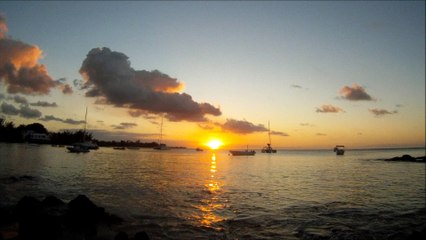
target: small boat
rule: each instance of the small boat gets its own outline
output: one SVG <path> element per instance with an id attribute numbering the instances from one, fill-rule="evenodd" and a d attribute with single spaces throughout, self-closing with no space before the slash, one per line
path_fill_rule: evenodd
<path id="1" fill-rule="evenodd" d="M 203 149 L 198 147 L 194 150 L 199 151 L 203 151 Z"/>
<path id="2" fill-rule="evenodd" d="M 251 156 L 255 155 L 256 152 L 253 150 L 248 150 L 248 145 L 246 150 L 230 150 L 230 154 L 234 156 Z"/>
<path id="3" fill-rule="evenodd" d="M 271 147 L 271 138 L 270 125 L 268 120 L 268 129 L 269 143 L 266 144 L 268 145 L 264 147 L 261 151 L 263 153 L 276 153 L 277 151 Z"/>
<path id="4" fill-rule="evenodd" d="M 253 150 L 230 150 L 230 154 L 234 156 L 251 156 L 255 155 L 256 152 Z"/>
<path id="5" fill-rule="evenodd" d="M 344 155 L 345 150 L 343 145 L 336 145 L 334 149 L 334 152 L 336 152 L 336 155 Z"/>
<path id="6" fill-rule="evenodd" d="M 119 147 L 121 146 L 117 147 L 113 147 L 114 150 L 125 150 L 125 147 Z"/>
<path id="7" fill-rule="evenodd" d="M 77 143 L 71 146 L 68 146 L 67 148 L 70 153 L 86 153 L 90 151 L 88 147 L 79 143 Z"/>
<path id="8" fill-rule="evenodd" d="M 159 145 L 153 148 L 153 149 L 158 150 L 169 150 L 170 148 L 166 146 L 168 145 L 164 144 L 159 144 Z"/>

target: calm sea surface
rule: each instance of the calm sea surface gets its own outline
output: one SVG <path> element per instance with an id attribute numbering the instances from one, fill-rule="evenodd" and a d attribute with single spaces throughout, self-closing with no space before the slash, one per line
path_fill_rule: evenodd
<path id="1" fill-rule="evenodd" d="M 186 150 L 157 151 L 148 149 L 122 151 L 104 148 L 84 154 L 70 154 L 64 148 L 45 146 L 36 147 L 23 144 L 0 144 L 0 203 L 4 205 L 15 204 L 23 195 L 31 195 L 41 199 L 50 194 L 68 201 L 80 194 L 85 194 L 98 205 L 124 218 L 127 222 L 119 228 L 130 233 L 143 230 L 153 239 L 372 239 L 403 239 L 412 232 L 426 227 L 425 194 L 425 163 L 385 162 L 377 159 L 389 158 L 406 154 L 413 156 L 425 156 L 425 149 L 376 150 L 347 150 L 344 156 L 335 156 L 332 151 L 283 151 L 270 155 L 258 152 L 255 156 L 229 156 L 227 150 L 218 152 Z M 33 177 L 10 182 L 10 177 L 20 177 L 25 175 Z"/>

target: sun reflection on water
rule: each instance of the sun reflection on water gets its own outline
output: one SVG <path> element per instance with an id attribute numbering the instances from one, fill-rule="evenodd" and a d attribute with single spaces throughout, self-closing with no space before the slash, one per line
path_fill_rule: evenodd
<path id="1" fill-rule="evenodd" d="M 225 208 L 225 205 L 221 201 L 221 185 L 216 177 L 217 169 L 216 154 L 212 153 L 211 157 L 210 166 L 210 178 L 206 179 L 205 187 L 206 197 L 201 201 L 201 205 L 197 207 L 201 211 L 200 214 L 199 221 L 200 225 L 205 227 L 214 228 L 221 231 L 221 227 L 214 225 L 217 223 L 226 219 L 220 216 L 217 212 Z"/>

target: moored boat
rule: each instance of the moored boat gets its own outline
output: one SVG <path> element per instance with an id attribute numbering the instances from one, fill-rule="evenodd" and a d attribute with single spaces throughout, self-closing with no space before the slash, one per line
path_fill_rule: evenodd
<path id="1" fill-rule="evenodd" d="M 260 151 L 263 153 L 275 153 L 278 151 L 274 149 L 273 149 L 269 143 L 268 142 L 267 146 L 266 146 Z"/>
<path id="2" fill-rule="evenodd" d="M 86 153 L 90 151 L 88 147 L 79 143 L 75 143 L 74 145 L 70 146 L 67 147 L 68 151 L 71 153 Z"/>
<path id="3" fill-rule="evenodd" d="M 344 155 L 345 150 L 343 145 L 336 145 L 334 149 L 334 151 L 336 154 L 337 155 Z"/>
<path id="4" fill-rule="evenodd" d="M 268 145 L 264 147 L 261 151 L 263 153 L 276 153 L 277 151 L 271 147 L 271 139 L 270 124 L 268 120 L 268 131 L 269 143 L 266 144 Z"/>
<path id="5" fill-rule="evenodd" d="M 125 147 L 119 146 L 117 147 L 113 147 L 114 150 L 125 150 Z"/>

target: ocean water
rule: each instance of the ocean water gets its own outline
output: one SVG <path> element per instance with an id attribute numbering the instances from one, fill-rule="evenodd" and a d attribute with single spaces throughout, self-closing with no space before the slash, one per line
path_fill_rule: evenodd
<path id="1" fill-rule="evenodd" d="M 85 194 L 96 204 L 125 219 L 125 223 L 117 228 L 130 234 L 143 230 L 153 239 L 407 239 L 409 235 L 426 227 L 425 163 L 389 162 L 378 160 L 408 154 L 412 156 L 425 156 L 425 149 L 359 150 L 347 150 L 344 156 L 337 156 L 331 151 L 318 150 L 314 151 L 284 150 L 274 154 L 263 154 L 259 152 L 254 156 L 229 156 L 225 150 L 213 152 L 176 149 L 167 151 L 158 151 L 147 149 L 121 151 L 110 148 L 104 148 L 84 154 L 67 153 L 65 148 L 19 144 L 0 144 L 0 204 L 5 205 L 15 204 L 22 196 L 31 195 L 41 199 L 48 195 L 54 195 L 67 202 L 80 194 Z M 19 181 L 11 181 L 11 177 L 16 177 Z"/>

